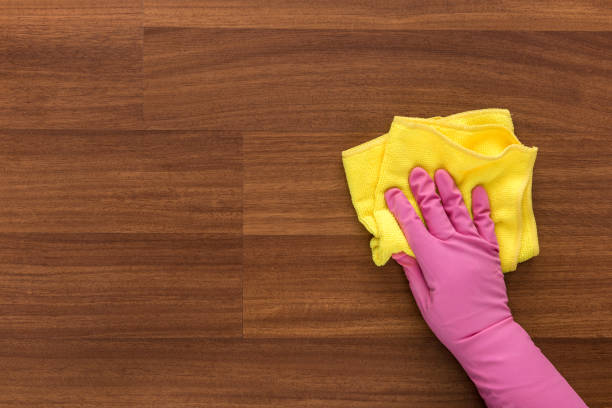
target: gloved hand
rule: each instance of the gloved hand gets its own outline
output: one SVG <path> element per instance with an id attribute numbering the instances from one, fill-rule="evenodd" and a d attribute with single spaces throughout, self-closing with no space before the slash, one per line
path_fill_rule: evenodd
<path id="1" fill-rule="evenodd" d="M 411 190 L 420 208 L 427 227 L 422 222 L 402 192 L 394 187 L 385 193 L 387 204 L 403 231 L 417 260 L 403 253 L 396 254 L 392 257 L 403 267 L 419 310 L 434 333 L 459 361 L 477 387 L 480 394 L 490 408 L 578 408 L 587 406 L 535 345 L 525 331 L 514 321 L 509 308 L 504 279 L 500 264 L 498 246 L 486 191 L 480 186 L 472 190 L 472 207 L 473 221 L 451 176 L 444 169 L 435 172 L 435 184 L 424 169 L 414 168 L 409 179 Z"/>

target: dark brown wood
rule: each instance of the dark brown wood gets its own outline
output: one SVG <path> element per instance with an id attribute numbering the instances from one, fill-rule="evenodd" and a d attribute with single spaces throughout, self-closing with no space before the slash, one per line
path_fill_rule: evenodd
<path id="1" fill-rule="evenodd" d="M 394 29 L 463 30 L 577 30 L 581 31 L 608 30 L 612 27 L 612 9 L 606 1 L 552 0 L 533 2 L 522 0 L 495 2 L 485 0 L 448 2 L 444 0 L 421 1 L 417 0 L 387 0 L 383 2 L 375 0 L 352 1 L 348 0 L 311 0 L 306 3 L 299 0 L 208 0 L 204 2 L 196 0 L 145 0 L 145 24 L 149 26 L 195 27 L 212 28 L 279 28 L 396 30 Z"/>
<path id="2" fill-rule="evenodd" d="M 145 28 L 145 121 L 151 128 L 168 129 L 258 130 L 299 133 L 338 131 L 355 135 L 355 142 L 365 140 L 364 132 L 386 132 L 393 115 L 433 116 L 486 107 L 509 107 L 519 120 L 527 116 L 528 124 L 518 128 L 519 135 L 526 130 L 548 131 L 551 135 L 561 131 L 609 133 L 612 125 L 607 114 L 611 103 L 612 34 L 605 32 L 436 31 L 386 31 L 235 29 Z"/>
<path id="3" fill-rule="evenodd" d="M 184 232 L 242 234 L 242 179 L 241 135 L 235 132 L 213 132 L 191 131 L 184 132 L 84 130 L 0 130 L 0 156 L 3 182 L 0 187 L 3 206 L 0 210 L 0 232 L 107 232 L 180 233 Z"/>
<path id="4" fill-rule="evenodd" d="M 292 235 L 288 236 L 246 236 L 244 242 L 244 263 L 244 332 L 247 337 L 342 337 L 351 336 L 394 337 L 398 336 L 413 337 L 431 336 L 429 329 L 423 321 L 410 295 L 408 284 L 400 268 L 395 265 L 378 269 L 371 261 L 367 237 L 354 237 L 338 235 Z"/>
<path id="5" fill-rule="evenodd" d="M 313 407 L 402 408 L 407 406 L 476 408 L 484 406 L 474 388 L 451 355 L 432 338 L 395 339 L 379 338 L 375 339 L 246 339 L 167 339 L 162 341 L 147 339 L 118 339 L 111 342 L 99 339 L 0 341 L 0 354 L 5 372 L 0 381 L 0 405 L 5 406 L 46 407 L 56 405 L 69 408 L 88 406 L 148 406 L 189 407 L 212 406 L 225 408 L 247 406 L 259 408 L 276 407 Z M 611 339 L 557 339 L 538 341 L 538 344 L 579 392 L 589 397 L 590 406 L 609 407 L 609 368 L 612 363 Z"/>
<path id="6" fill-rule="evenodd" d="M 93 0 L 80 1 L 72 0 L 50 1 L 0 1 L 0 128 L 45 129 L 53 128 L 120 129 L 133 129 L 142 127 L 143 107 L 142 54 L 143 50 L 142 11 L 139 0 L 100 2 Z"/>
<path id="7" fill-rule="evenodd" d="M 368 234 L 356 220 L 346 185 L 339 152 L 385 132 L 393 115 L 434 116 L 485 107 L 510 108 L 520 140 L 540 148 L 534 175 L 534 202 L 542 253 L 505 277 L 514 316 L 592 408 L 612 407 L 612 189 L 612 109 L 612 10 L 606 2 L 569 0 L 538 2 L 511 0 L 499 5 L 486 1 L 315 1 L 26 0 L 0 2 L 0 368 L 0 407 L 406 407 L 483 407 L 482 401 L 456 361 L 434 337 L 419 315 L 400 267 L 391 263 L 381 269 L 371 263 Z"/>
<path id="8" fill-rule="evenodd" d="M 244 133 L 244 233 L 251 235 L 355 235 L 365 239 L 364 230 L 360 224 L 355 222 L 355 214 L 350 197 L 347 193 L 346 181 L 341 159 L 341 151 L 377 135 L 373 133 L 361 135 L 333 133 L 291 132 L 282 133 L 266 132 Z"/>
<path id="9" fill-rule="evenodd" d="M 0 248 L 2 283 L 0 291 L 2 318 L 0 328 L 0 337 L 27 341 L 32 339 L 143 338 L 214 337 L 236 337 L 241 335 L 242 304 L 241 299 L 241 239 L 239 235 L 182 234 L 34 233 L 25 234 L 5 233 L 0 235 Z"/>

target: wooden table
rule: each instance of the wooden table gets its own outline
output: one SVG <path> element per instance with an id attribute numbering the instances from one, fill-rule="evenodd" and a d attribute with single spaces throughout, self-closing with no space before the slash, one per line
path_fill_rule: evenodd
<path id="1" fill-rule="evenodd" d="M 0 299 L 0 407 L 483 407 L 476 391 L 452 356 L 438 343 L 420 317 L 401 271 L 394 263 L 378 269 L 371 263 L 367 233 L 358 223 L 350 203 L 339 152 L 386 131 L 393 115 L 433 116 L 486 107 L 510 108 L 521 141 L 540 148 L 534 176 L 534 201 L 542 253 L 506 277 L 513 314 L 591 407 L 612 407 L 612 11 L 608 2 L 510 0 L 499 6 L 487 1 L 385 1 L 144 0 L 1 0 L 0 5 Z"/>

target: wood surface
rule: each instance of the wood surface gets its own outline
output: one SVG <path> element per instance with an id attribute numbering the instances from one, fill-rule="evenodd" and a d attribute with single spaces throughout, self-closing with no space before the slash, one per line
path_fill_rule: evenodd
<path id="1" fill-rule="evenodd" d="M 357 222 L 346 185 L 339 152 L 387 131 L 393 115 L 433 116 L 486 107 L 505 107 L 511 110 L 520 140 L 540 148 L 534 175 L 534 204 L 542 253 L 505 277 L 514 315 L 591 408 L 612 406 L 612 9 L 606 1 L 406 1 L 120 0 L 0 0 L 0 370 L 0 407 L 484 407 L 473 386 L 453 357 L 439 344 L 420 317 L 400 268 L 392 263 L 379 269 L 371 263 L 367 232 Z"/>

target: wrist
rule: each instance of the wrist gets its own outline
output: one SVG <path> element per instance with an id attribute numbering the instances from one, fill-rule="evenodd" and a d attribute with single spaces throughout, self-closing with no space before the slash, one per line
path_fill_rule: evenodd
<path id="1" fill-rule="evenodd" d="M 447 346 L 451 352 L 457 359 L 469 375 L 473 373 L 477 375 L 483 367 L 482 364 L 494 356 L 498 355 L 500 350 L 513 353 L 529 351 L 535 346 L 531 339 L 521 326 L 515 322 L 512 315 L 497 322 L 474 334 L 452 342 Z"/>

